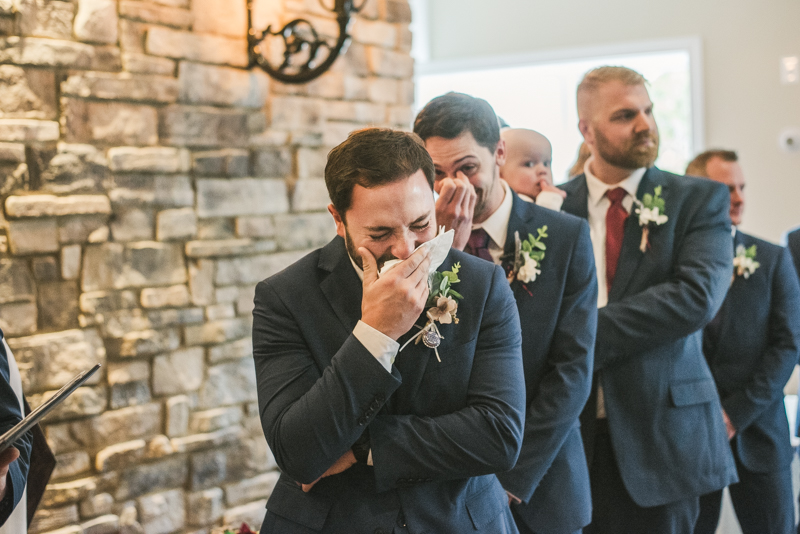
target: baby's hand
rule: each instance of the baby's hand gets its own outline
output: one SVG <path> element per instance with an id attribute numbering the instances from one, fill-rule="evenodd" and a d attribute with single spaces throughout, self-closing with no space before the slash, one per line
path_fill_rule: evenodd
<path id="1" fill-rule="evenodd" d="M 566 199 L 567 193 L 561 189 L 550 184 L 546 179 L 542 179 L 537 184 L 540 188 L 541 191 L 547 191 L 558 194 L 563 198 Z"/>

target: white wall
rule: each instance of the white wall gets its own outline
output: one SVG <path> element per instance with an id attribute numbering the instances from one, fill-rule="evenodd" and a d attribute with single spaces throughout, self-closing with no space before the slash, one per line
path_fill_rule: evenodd
<path id="1" fill-rule="evenodd" d="M 786 153 L 780 150 L 777 142 L 780 131 L 789 126 L 800 126 L 800 85 L 781 85 L 779 77 L 779 58 L 786 55 L 800 55 L 800 0 L 677 0 L 654 2 L 630 0 L 561 0 L 557 1 L 505 0 L 428 0 L 428 20 L 431 61 L 460 59 L 691 36 L 700 36 L 703 44 L 703 69 L 706 146 L 738 150 L 748 181 L 748 197 L 743 230 L 777 241 L 786 229 L 800 224 L 800 152 Z"/>

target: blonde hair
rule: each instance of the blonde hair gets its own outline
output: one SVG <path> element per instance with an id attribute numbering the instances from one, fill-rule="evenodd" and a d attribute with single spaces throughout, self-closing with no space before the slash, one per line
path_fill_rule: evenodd
<path id="1" fill-rule="evenodd" d="M 602 66 L 589 71 L 584 76 L 578 87 L 578 93 L 585 92 L 592 92 L 597 89 L 600 85 L 610 82 L 615 81 L 621 82 L 625 85 L 644 85 L 648 81 L 639 73 L 626 67 L 618 66 Z"/>
<path id="2" fill-rule="evenodd" d="M 577 89 L 577 105 L 580 119 L 585 118 L 584 113 L 588 111 L 593 94 L 603 85 L 610 82 L 620 82 L 626 86 L 645 85 L 648 81 L 639 73 L 626 67 L 616 66 L 602 66 L 589 71 L 585 74 Z"/>

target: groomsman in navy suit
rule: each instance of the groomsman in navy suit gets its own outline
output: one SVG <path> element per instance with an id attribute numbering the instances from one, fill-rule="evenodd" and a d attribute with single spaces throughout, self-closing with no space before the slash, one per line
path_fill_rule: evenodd
<path id="1" fill-rule="evenodd" d="M 506 268 L 520 315 L 527 405 L 522 452 L 514 469 L 497 475 L 507 493 L 517 526 L 522 533 L 567 534 L 581 530 L 591 520 L 591 499 L 588 474 L 578 420 L 590 392 L 597 314 L 597 284 L 588 224 L 581 219 L 523 201 L 498 174 L 506 158 L 496 114 L 486 101 L 458 93 L 448 93 L 429 102 L 416 118 L 414 130 L 423 139 L 436 167 L 437 221 L 456 231 L 454 246 Z M 542 246 L 528 255 L 520 244 L 531 237 Z"/>
<path id="2" fill-rule="evenodd" d="M 583 173 L 561 187 L 568 193 L 562 209 L 589 220 L 598 279 L 598 325 L 595 352 L 595 388 L 582 418 L 589 461 L 593 507 L 592 523 L 584 533 L 692 533 L 699 511 L 699 496 L 724 487 L 737 479 L 716 387 L 702 351 L 702 328 L 716 315 L 730 284 L 733 255 L 730 241 L 729 196 L 724 186 L 710 181 L 673 175 L 653 167 L 658 151 L 658 131 L 643 76 L 624 67 L 602 67 L 587 73 L 578 88 L 579 127 L 592 154 Z"/>
<path id="3" fill-rule="evenodd" d="M 286 269 L 258 284 L 255 296 L 253 340 L 261 422 L 269 445 L 283 473 L 269 499 L 262 534 L 373 534 L 460 533 L 511 534 L 517 532 L 504 491 L 494 474 L 514 467 L 521 443 L 525 400 L 519 319 L 513 296 L 501 268 L 445 246 L 443 255 L 419 246 L 431 240 L 437 233 L 433 192 L 434 166 L 421 141 L 415 134 L 376 128 L 354 132 L 329 154 L 325 175 L 338 237 Z M 451 273 L 447 282 L 462 298 L 456 302 L 450 292 L 429 304 L 429 268 Z M 417 335 L 435 319 L 437 328 L 421 339 Z M 403 261 L 379 275 L 385 263 L 395 259 Z"/>
<path id="4" fill-rule="evenodd" d="M 709 178 L 728 187 L 731 199 L 730 216 L 733 227 L 734 273 L 730 288 L 722 307 L 713 321 L 705 327 L 703 349 L 719 391 L 731 446 L 740 480 L 728 488 L 742 531 L 746 534 L 786 534 L 794 530 L 794 510 L 790 464 L 793 456 L 784 401 L 783 389 L 792 372 L 800 354 L 800 286 L 790 253 L 784 248 L 746 234 L 736 228 L 741 224 L 745 198 L 745 179 L 735 151 L 711 150 L 698 155 L 687 167 L 687 174 Z M 719 521 L 722 489 L 701 497 L 701 513 L 695 530 L 695 534 L 714 534 Z"/>

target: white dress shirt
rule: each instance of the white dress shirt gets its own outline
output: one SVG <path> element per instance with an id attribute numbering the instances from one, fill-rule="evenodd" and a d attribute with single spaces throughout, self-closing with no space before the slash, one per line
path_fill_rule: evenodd
<path id="1" fill-rule="evenodd" d="M 488 246 L 488 250 L 495 264 L 500 264 L 504 250 L 508 232 L 508 226 L 513 206 L 513 197 L 510 192 L 510 188 L 504 180 L 500 180 L 504 193 L 503 201 L 497 209 L 486 220 L 479 224 L 472 224 L 472 230 L 482 228 L 486 231 L 490 238 Z"/>
<path id="2" fill-rule="evenodd" d="M 637 169 L 627 178 L 621 182 L 611 185 L 604 183 L 591 172 L 592 157 L 585 164 L 584 169 L 588 191 L 588 220 L 590 227 L 590 236 L 594 252 L 598 286 L 598 309 L 608 305 L 608 289 L 606 277 L 606 215 L 611 203 L 606 194 L 608 190 L 620 187 L 624 188 L 628 193 L 622 201 L 624 209 L 630 214 L 632 210 L 634 200 L 641 180 L 646 171 L 646 168 Z M 598 384 L 597 418 L 606 418 L 604 398 L 602 386 Z"/>

